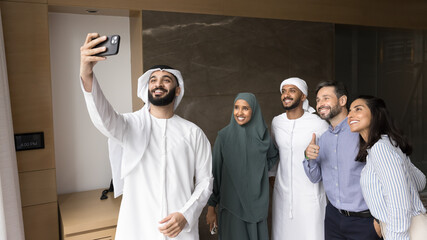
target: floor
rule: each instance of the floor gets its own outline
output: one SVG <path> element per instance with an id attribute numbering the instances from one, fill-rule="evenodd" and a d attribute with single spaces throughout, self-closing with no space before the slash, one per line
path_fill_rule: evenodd
<path id="1" fill-rule="evenodd" d="M 199 230 L 200 240 L 218 240 L 217 235 L 212 235 L 210 234 L 208 225 L 206 223 L 206 216 L 207 208 L 206 206 L 202 213 L 199 220 Z M 421 199 L 426 207 L 427 209 L 427 191 L 424 192 L 420 194 Z M 268 221 L 270 229 L 271 229 L 271 204 L 270 202 L 269 215 Z M 270 192 L 271 194 L 272 190 L 270 187 Z M 271 195 L 270 198 L 271 200 Z"/>
<path id="2" fill-rule="evenodd" d="M 203 210 L 199 219 L 199 232 L 200 240 L 216 240 L 218 239 L 217 235 L 211 235 L 209 231 L 209 227 L 206 223 L 206 218 L 207 208 L 206 206 Z M 271 208 L 272 190 L 273 190 L 270 186 L 270 200 L 269 215 L 268 219 L 269 231 L 271 228 Z"/>

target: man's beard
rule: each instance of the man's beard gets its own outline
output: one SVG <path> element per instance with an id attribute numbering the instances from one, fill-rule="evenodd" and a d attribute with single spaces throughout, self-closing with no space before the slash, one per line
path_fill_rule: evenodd
<path id="1" fill-rule="evenodd" d="M 167 91 L 163 88 L 157 88 L 153 89 L 150 93 L 150 90 L 148 90 L 148 99 L 150 103 L 156 106 L 164 106 L 168 105 L 174 101 L 176 92 L 176 87 L 175 87 L 168 92 L 164 97 L 153 97 L 152 92 L 156 91 L 157 90 L 162 90 Z"/>
<path id="2" fill-rule="evenodd" d="M 336 105 L 332 107 L 330 107 L 330 110 L 328 114 L 321 116 L 323 115 L 319 114 L 320 118 L 324 119 L 322 120 L 326 120 L 328 121 L 336 116 L 341 113 L 342 110 L 340 106 Z M 322 108 L 319 108 L 318 113 L 319 111 Z"/>
<path id="3" fill-rule="evenodd" d="M 300 97 L 299 99 L 296 100 L 291 106 L 287 107 L 286 107 L 282 104 L 283 107 L 285 111 L 288 111 L 293 109 L 299 106 L 299 105 L 301 101 Z M 282 101 L 283 102 L 285 99 L 282 100 Z"/>

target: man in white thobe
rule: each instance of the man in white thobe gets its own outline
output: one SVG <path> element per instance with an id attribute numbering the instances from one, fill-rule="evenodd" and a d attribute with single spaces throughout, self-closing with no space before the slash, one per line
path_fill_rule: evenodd
<path id="1" fill-rule="evenodd" d="M 272 122 L 272 138 L 279 151 L 280 159 L 276 171 L 271 172 L 272 176 L 276 174 L 273 193 L 272 222 L 272 240 L 320 240 L 324 239 L 324 222 L 326 199 L 322 183 L 313 183 L 306 178 L 302 162 L 304 158 L 304 151 L 307 145 L 312 139 L 312 134 L 315 133 L 319 136 L 328 129 L 328 123 L 313 113 L 315 110 L 308 105 L 307 94 L 307 85 L 304 80 L 297 78 L 289 78 L 282 82 L 280 88 L 282 104 L 286 112 L 275 117 Z"/>
<path id="2" fill-rule="evenodd" d="M 144 73 L 138 80 L 138 96 L 145 102 L 145 106 L 140 110 L 132 113 L 122 114 L 116 113 L 104 96 L 92 70 L 95 63 L 106 58 L 92 55 L 106 50 L 102 48 L 92 48 L 107 38 L 92 33 L 87 36 L 85 43 L 81 48 L 81 65 L 80 70 L 81 84 L 90 117 L 95 126 L 105 135 L 109 138 L 109 152 L 116 198 L 123 193 L 115 240 L 146 240 L 171 239 L 194 240 L 199 239 L 198 228 L 198 219 L 212 191 L 211 154 L 211 145 L 202 130 L 194 124 L 174 114 L 175 109 L 184 95 L 184 83 L 180 72 L 167 66 L 162 65 L 156 66 Z"/>

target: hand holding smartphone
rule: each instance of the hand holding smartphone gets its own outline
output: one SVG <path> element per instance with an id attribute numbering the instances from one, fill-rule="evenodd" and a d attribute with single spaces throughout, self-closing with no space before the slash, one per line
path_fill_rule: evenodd
<path id="1" fill-rule="evenodd" d="M 119 50 L 120 42 L 120 35 L 109 35 L 105 41 L 98 44 L 93 48 L 106 47 L 106 51 L 96 54 L 92 55 L 95 56 L 107 56 L 114 55 L 118 54 Z"/>

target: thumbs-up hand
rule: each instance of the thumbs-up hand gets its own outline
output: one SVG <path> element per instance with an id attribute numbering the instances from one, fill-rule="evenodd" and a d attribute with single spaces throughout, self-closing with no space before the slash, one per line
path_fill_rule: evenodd
<path id="1" fill-rule="evenodd" d="M 320 148 L 316 143 L 316 135 L 317 134 L 313 133 L 311 142 L 310 143 L 306 149 L 305 152 L 305 157 L 312 160 L 317 158 L 319 154 L 319 150 Z"/>

